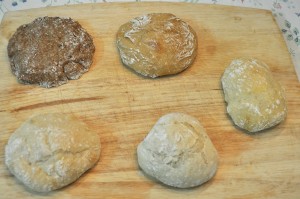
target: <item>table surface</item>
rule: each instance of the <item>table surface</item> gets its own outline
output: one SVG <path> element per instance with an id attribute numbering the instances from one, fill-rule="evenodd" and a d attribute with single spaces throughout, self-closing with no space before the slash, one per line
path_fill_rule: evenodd
<path id="1" fill-rule="evenodd" d="M 228 5 L 244 7 L 250 7 L 254 8 L 271 10 L 284 36 L 287 47 L 292 58 L 293 64 L 295 68 L 298 79 L 300 81 L 300 0 L 168 0 L 174 2 L 179 2 L 202 3 L 211 4 Z M 23 0 L 0 0 L 0 22 L 5 12 L 17 10 L 50 6 L 54 6 L 71 4 L 92 3 L 120 2 L 128 2 L 145 1 L 143 0 L 64 0 L 56 1 L 50 0 L 29 0 L 31 1 Z M 149 0 L 154 2 L 155 0 Z"/>
<path id="2" fill-rule="evenodd" d="M 269 11 L 228 6 L 183 3 L 179 4 L 171 3 L 130 3 L 115 4 L 86 4 L 58 7 L 51 7 L 13 12 L 9 12 L 4 16 L 0 29 L 0 128 L 0 198 L 126 198 L 207 198 L 241 198 L 245 199 L 260 198 L 279 198 L 298 199 L 300 194 L 300 141 L 299 137 L 300 127 L 300 86 L 281 32 Z M 88 123 L 91 129 L 97 132 L 101 138 L 102 150 L 100 160 L 95 167 L 69 186 L 46 195 L 40 195 L 26 190 L 9 172 L 4 164 L 4 148 L 11 133 L 25 120 L 31 116 L 49 112 L 59 112 L 73 115 Z M 93 37 L 96 48 L 93 65 L 79 80 L 74 80 L 55 88 L 47 89 L 34 85 L 23 85 L 18 83 L 10 70 L 6 47 L 9 39 L 18 26 L 31 21 L 40 15 L 56 16 L 59 12 L 77 20 Z M 136 160 L 136 147 L 145 137 L 159 117 L 170 112 L 184 112 L 197 118 L 205 128 L 219 154 L 219 166 L 216 176 L 205 185 L 192 189 L 174 189 L 163 185 L 147 177 L 138 167 Z M 120 26 L 134 17 L 158 10 L 158 9 L 170 11 L 190 24 L 198 35 L 198 53 L 194 63 L 186 70 L 177 75 L 154 79 L 141 77 L 122 65 L 115 44 L 115 34 Z M 273 75 L 284 87 L 289 111 L 286 120 L 276 127 L 254 135 L 250 135 L 235 127 L 226 113 L 226 106 L 220 82 L 221 75 L 232 59 L 250 55 L 264 61 L 269 65 Z M 117 15 L 110 11 L 114 9 Z"/>

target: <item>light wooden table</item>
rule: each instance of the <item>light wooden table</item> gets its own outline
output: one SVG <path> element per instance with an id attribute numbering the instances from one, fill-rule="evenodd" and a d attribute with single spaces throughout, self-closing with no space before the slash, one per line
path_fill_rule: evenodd
<path id="1" fill-rule="evenodd" d="M 0 190 L 2 198 L 202 198 L 298 198 L 300 194 L 300 116 L 300 86 L 281 32 L 275 22 L 271 12 L 262 10 L 196 4 L 154 3 L 115 3 L 111 4 L 90 4 L 62 7 L 55 7 L 6 13 L 0 28 L 0 127 Z M 92 129 L 100 134 L 102 146 L 101 159 L 95 167 L 82 176 L 79 180 L 63 189 L 43 195 L 30 192 L 10 174 L 4 164 L 4 147 L 10 135 L 24 120 L 33 115 L 47 112 L 58 112 L 73 114 L 88 123 Z M 78 80 L 71 81 L 67 84 L 56 88 L 47 89 L 32 85 L 23 85 L 18 83 L 10 70 L 6 49 L 8 40 L 19 25 L 30 22 L 35 18 L 43 15 L 54 16 L 68 16 L 78 20 L 94 39 L 96 51 L 91 69 Z M 182 112 L 192 115 L 200 120 L 218 151 L 220 164 L 216 176 L 206 184 L 192 189 L 176 189 L 165 186 L 146 177 L 138 167 L 136 159 L 136 146 L 142 141 L 159 117 L 170 112 Z M 198 55 L 192 66 L 178 75 L 154 79 L 144 78 L 135 74 L 121 64 L 115 43 L 115 34 L 120 25 L 141 14 L 158 11 L 170 12 L 188 22 L 197 33 L 199 41 Z M 286 120 L 276 127 L 254 135 L 249 135 L 235 127 L 226 113 L 226 108 L 220 83 L 220 78 L 225 68 L 233 58 L 250 56 L 260 59 L 269 65 L 274 76 L 285 88 L 289 112 Z"/>

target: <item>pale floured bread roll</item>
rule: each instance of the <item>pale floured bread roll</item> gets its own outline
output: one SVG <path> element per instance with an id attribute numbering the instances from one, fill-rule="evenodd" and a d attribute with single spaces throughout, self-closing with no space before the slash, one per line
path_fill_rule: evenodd
<path id="1" fill-rule="evenodd" d="M 280 84 L 274 79 L 268 66 L 264 63 L 258 60 L 252 59 L 241 58 L 232 61 L 230 65 L 226 69 L 221 79 L 227 105 L 227 111 L 236 125 L 243 129 L 245 129 L 250 132 L 257 132 L 272 127 L 276 125 L 285 119 L 287 113 L 287 109 L 285 100 L 284 91 Z"/>
<path id="2" fill-rule="evenodd" d="M 167 185 L 182 188 L 187 188 L 200 185 L 212 178 L 217 170 L 218 160 L 217 151 L 199 121 L 195 118 L 186 114 L 180 113 L 170 113 L 160 118 L 143 141 L 138 145 L 137 152 L 138 162 L 143 171 L 147 174 Z"/>
<path id="3" fill-rule="evenodd" d="M 185 22 L 172 14 L 166 13 L 152 13 L 135 18 L 121 26 L 118 31 L 116 41 L 122 62 L 127 66 L 142 75 L 154 78 L 160 76 L 175 74 L 182 71 L 192 64 L 197 54 L 197 37 L 195 31 Z"/>
<path id="4" fill-rule="evenodd" d="M 65 186 L 73 182 L 81 176 L 86 171 L 96 164 L 100 155 L 100 140 L 98 134 L 90 130 L 86 124 L 72 116 L 63 114 L 42 114 L 31 118 L 21 125 L 11 136 L 5 148 L 5 163 L 12 174 L 20 181 L 32 190 L 39 192 L 48 192 Z"/>

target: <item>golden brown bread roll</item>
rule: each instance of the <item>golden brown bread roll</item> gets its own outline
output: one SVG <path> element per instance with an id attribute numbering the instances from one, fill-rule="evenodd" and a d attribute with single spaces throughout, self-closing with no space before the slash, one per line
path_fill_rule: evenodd
<path id="1" fill-rule="evenodd" d="M 138 73 L 142 75 L 154 78 L 160 76 L 175 74 L 182 71 L 192 64 L 197 54 L 197 37 L 195 31 L 186 23 L 172 14 L 166 13 L 152 13 L 132 19 L 131 21 L 122 25 L 117 33 L 116 40 L 117 45 L 121 59 L 124 64 Z"/>
<path id="2" fill-rule="evenodd" d="M 287 112 L 286 102 L 285 100 L 284 91 L 280 84 L 274 79 L 268 66 L 259 60 L 253 59 L 240 58 L 232 61 L 230 65 L 226 69 L 221 79 L 227 105 L 227 111 L 236 125 L 250 132 L 257 132 L 269 128 L 278 124 L 285 119 Z"/>

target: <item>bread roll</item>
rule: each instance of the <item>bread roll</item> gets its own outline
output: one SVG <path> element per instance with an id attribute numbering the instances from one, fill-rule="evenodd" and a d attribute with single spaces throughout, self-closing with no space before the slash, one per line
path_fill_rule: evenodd
<path id="1" fill-rule="evenodd" d="M 117 32 L 116 41 L 120 56 L 123 63 L 130 68 L 141 75 L 153 78 L 166 75 L 176 74 L 182 71 L 192 64 L 197 54 L 197 37 L 195 31 L 185 22 L 172 14 L 166 13 L 151 13 L 133 19 L 129 22 L 122 25 Z"/>
<path id="2" fill-rule="evenodd" d="M 194 187 L 202 184 L 212 178 L 217 170 L 218 160 L 217 151 L 199 121 L 195 118 L 186 114 L 180 113 L 170 113 L 160 118 L 143 141 L 138 145 L 137 152 L 138 163 L 144 172 L 167 185 L 180 188 L 185 188 Z"/>
<path id="3" fill-rule="evenodd" d="M 70 115 L 58 114 L 42 114 L 31 118 L 21 125 L 11 136 L 5 148 L 5 163 L 12 174 L 30 189 L 37 192 L 47 192 L 61 188 L 73 182 L 85 172 L 96 164 L 99 158 L 101 145 L 99 137 L 97 133 L 90 130 L 87 125 L 74 117 Z"/>
<path id="4" fill-rule="evenodd" d="M 31 23 L 20 26 L 10 39 L 7 48 L 9 58 L 12 72 L 16 76 L 20 83 L 29 84 L 36 84 L 47 88 L 59 86 L 68 82 L 69 78 L 71 80 L 80 78 L 82 74 L 88 71 L 92 63 L 93 56 L 95 49 L 92 38 L 85 29 L 83 29 L 79 23 L 70 18 L 50 17 L 41 17 L 36 19 Z"/>
<path id="5" fill-rule="evenodd" d="M 253 59 L 240 58 L 232 61 L 230 65 L 226 69 L 221 80 L 226 102 L 227 102 L 227 111 L 233 121 L 237 126 L 250 132 L 256 132 L 275 126 L 284 120 L 287 114 L 287 108 L 283 88 L 273 76 L 267 65 L 259 60 Z"/>

